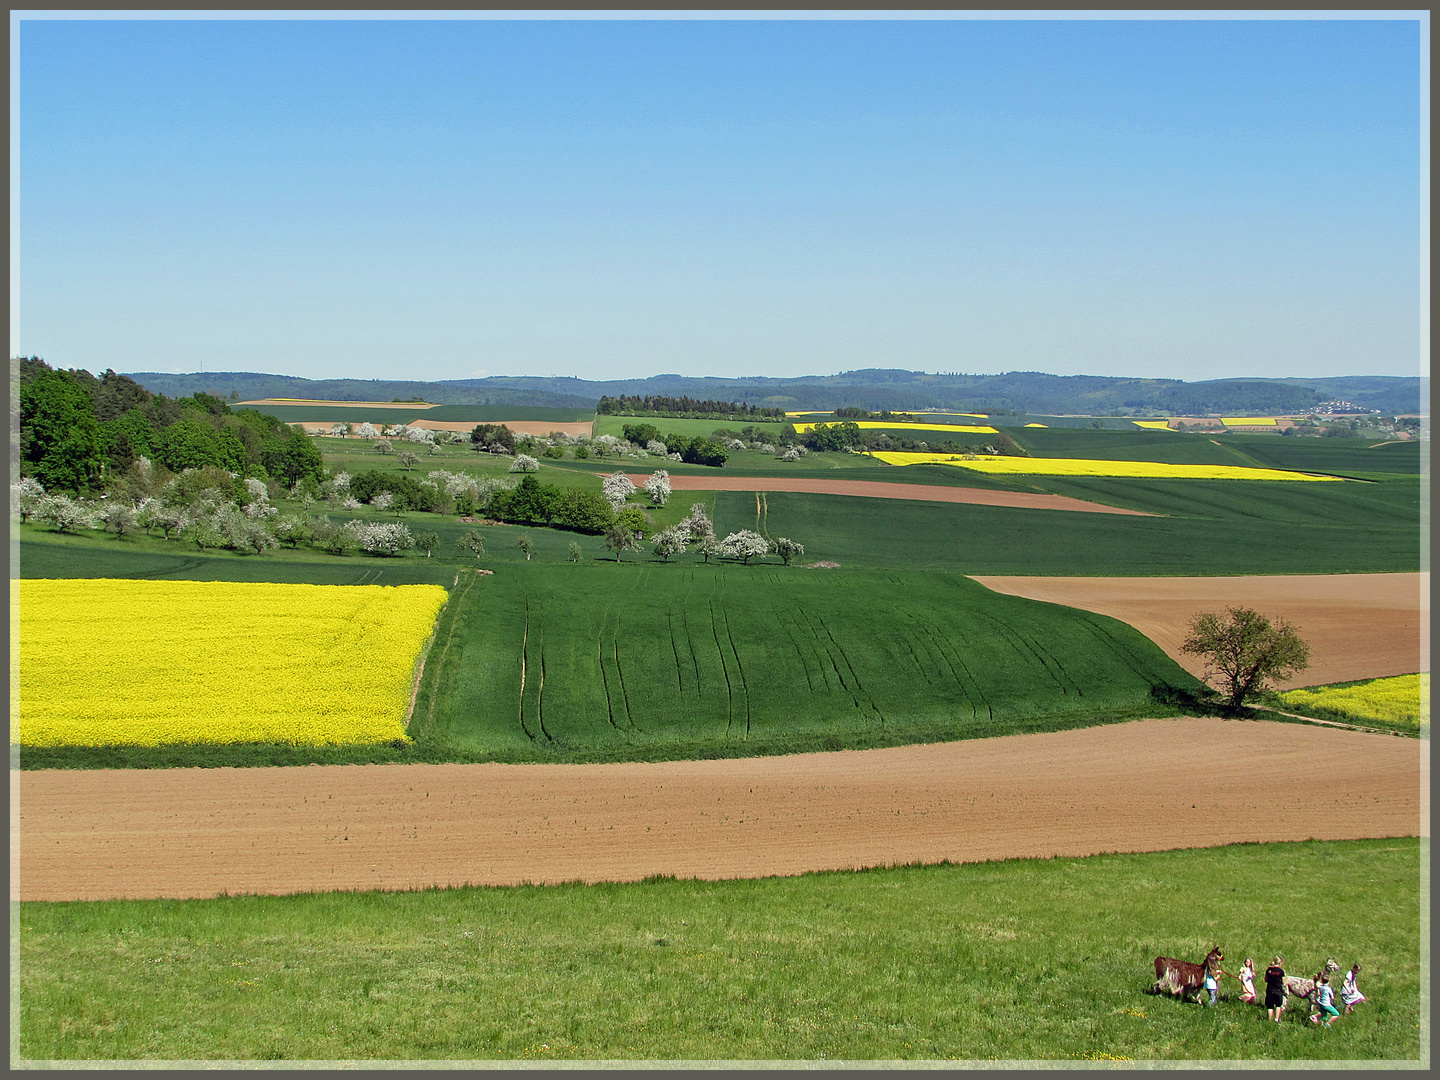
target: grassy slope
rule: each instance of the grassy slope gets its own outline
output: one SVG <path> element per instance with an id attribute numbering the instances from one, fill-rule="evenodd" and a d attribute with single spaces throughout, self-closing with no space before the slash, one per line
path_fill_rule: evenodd
<path id="1" fill-rule="evenodd" d="M 1199 690 L 1198 684 L 1141 635 L 1113 619 L 991 593 L 965 578 L 935 573 L 836 573 L 781 566 L 586 565 L 520 567 L 480 582 L 461 599 L 453 633 L 447 621 L 440 637 L 449 659 L 423 687 L 411 733 L 417 738 L 513 758 L 595 756 L 712 756 L 931 741 L 1104 722 L 1157 710 L 1154 695 Z"/>
<path id="2" fill-rule="evenodd" d="M 1422 1053 L 1421 841 L 1410 839 L 1230 846 L 1206 850 L 900 868 L 728 882 L 656 880 L 645 883 L 154 901 L 18 904 L 18 1057 L 30 1059 L 923 1059 L 1413 1060 Z M 1157 953 L 1197 960 L 1219 942 L 1233 971 L 1247 954 L 1263 965 L 1277 951 L 1301 974 L 1334 954 L 1345 969 L 1359 959 L 1367 1002 L 1328 1032 L 1308 1024 L 1298 1003 L 1277 1025 L 1259 1007 L 1240 1003 L 1228 978 L 1216 1010 L 1147 994 Z"/>
<path id="3" fill-rule="evenodd" d="M 857 567 L 943 568 L 965 574 L 1018 574 L 1116 576 L 1408 572 L 1419 570 L 1419 489 L 1414 480 L 1380 484 L 1294 484 L 1279 482 L 1169 481 L 1075 479 L 1042 486 L 1053 492 L 1172 516 L 1147 518 L 1093 513 L 878 500 L 794 493 L 768 493 L 766 528 L 771 536 L 786 535 L 806 545 L 805 559 L 831 560 Z M 716 498 L 716 528 L 754 527 L 753 495 L 723 492 Z"/>

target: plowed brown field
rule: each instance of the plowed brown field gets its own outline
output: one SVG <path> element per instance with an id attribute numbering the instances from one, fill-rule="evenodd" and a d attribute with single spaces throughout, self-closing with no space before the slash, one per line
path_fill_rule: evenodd
<path id="1" fill-rule="evenodd" d="M 1139 516 L 1157 516 L 1144 512 L 1119 508 L 1058 495 L 888 482 L 878 482 L 803 477 L 787 478 L 670 475 L 671 490 L 777 491 L 843 495 L 879 498 L 1106 513 Z M 638 486 L 642 486 L 649 474 L 632 474 L 629 478 Z"/>
<path id="2" fill-rule="evenodd" d="M 1429 573 L 1398 574 L 1116 578 L 977 576 L 973 579 L 999 592 L 1080 608 L 1114 617 L 1135 627 L 1198 678 L 1204 669 L 1203 659 L 1179 652 L 1190 621 L 1198 611 L 1222 612 L 1225 606 L 1247 606 L 1271 618 L 1287 618 L 1311 645 L 1311 666 L 1280 686 L 1287 688 L 1429 671 Z"/>
<path id="3" fill-rule="evenodd" d="M 1141 721 L 1074 731 L 889 749 L 730 760 L 596 765 L 436 765 L 12 772 L 12 900 L 170 897 L 533 882 L 637 880 L 655 873 L 710 880 L 895 864 L 1159 850 L 1252 841 L 1428 835 L 1428 742 L 1292 724 L 1188 718 Z"/>

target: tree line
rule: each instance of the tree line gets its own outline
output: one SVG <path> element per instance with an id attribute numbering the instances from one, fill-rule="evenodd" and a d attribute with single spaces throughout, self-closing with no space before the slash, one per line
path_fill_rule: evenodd
<path id="1" fill-rule="evenodd" d="M 32 477 L 49 491 L 90 495 L 112 491 L 126 495 L 137 462 L 143 458 L 169 475 L 210 466 L 248 477 L 291 485 L 305 477 L 320 478 L 324 470 L 321 452 L 303 432 L 255 409 L 233 409 L 222 399 L 199 391 L 189 398 L 173 399 L 152 393 L 133 380 L 108 369 L 98 379 L 85 369 L 56 370 L 36 356 L 19 359 L 18 423 L 21 476 Z"/>
<path id="2" fill-rule="evenodd" d="M 597 413 L 605 415 L 654 416 L 662 417 L 727 420 L 785 420 L 785 413 L 782 408 L 757 406 L 735 402 L 655 395 L 634 396 L 622 394 L 616 397 L 602 396 L 596 406 Z"/>

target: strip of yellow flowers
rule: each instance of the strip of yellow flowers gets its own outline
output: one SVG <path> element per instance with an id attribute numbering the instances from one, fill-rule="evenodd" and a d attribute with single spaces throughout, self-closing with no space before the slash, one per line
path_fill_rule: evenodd
<path id="1" fill-rule="evenodd" d="M 267 742 L 297 745 L 367 745 L 403 738 L 414 667 L 448 593 L 439 585 L 373 586 L 93 579 L 11 581 L 11 743 L 34 746 L 106 746 Z"/>
<path id="2" fill-rule="evenodd" d="M 1427 672 L 1379 679 L 1353 686 L 1323 687 L 1292 690 L 1279 695 L 1287 705 L 1320 709 L 1357 720 L 1377 719 L 1429 729 L 1430 677 Z"/>
<path id="3" fill-rule="evenodd" d="M 1339 481 L 1339 477 L 1315 475 L 1283 470 L 1220 465 L 1199 465 L 1136 461 L 979 455 L 969 459 L 952 454 L 933 454 L 875 451 L 870 455 L 891 465 L 945 464 L 991 474 L 1213 479 L 1307 481 Z"/>
<path id="4" fill-rule="evenodd" d="M 920 423 L 913 423 L 893 421 L 847 421 L 855 424 L 859 429 L 923 430 L 978 434 L 997 434 L 997 428 L 990 426 Z M 808 432 L 815 427 L 816 423 L 796 423 L 794 427 L 798 433 Z M 846 421 L 834 421 L 840 423 Z"/>

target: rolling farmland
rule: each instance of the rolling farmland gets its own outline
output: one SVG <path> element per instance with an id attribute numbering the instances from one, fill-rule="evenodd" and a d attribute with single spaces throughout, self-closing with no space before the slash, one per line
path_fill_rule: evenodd
<path id="1" fill-rule="evenodd" d="M 768 567 L 636 566 L 622 574 L 607 566 L 515 569 L 466 591 L 444 634 L 449 656 L 422 688 L 412 732 L 419 738 L 440 738 L 463 747 L 528 752 L 625 752 L 642 757 L 653 747 L 686 746 L 697 756 L 953 738 L 1018 729 L 1030 722 L 1067 724 L 1130 716 L 1199 686 L 1141 636 L 1113 620 L 999 596 L 962 577 L 942 574 L 837 573 Z M 907 603 L 892 602 L 902 589 Z"/>
<path id="2" fill-rule="evenodd" d="M 1076 577 L 1142 591 L 1183 581 L 1197 605 L 1267 595 L 1261 583 L 1324 582 L 1314 613 L 1335 616 L 1335 634 L 1318 631 L 1315 678 L 1375 674 L 1414 644 L 1410 609 L 1372 620 L 1373 641 L 1345 621 L 1357 575 L 1418 576 L 1420 487 L 1415 447 L 1347 447 L 1262 436 L 1208 437 L 1132 430 L 1007 429 L 1062 458 L 1310 470 L 1352 478 L 1344 484 L 1090 476 L 983 476 L 939 464 L 898 468 L 852 454 L 813 453 L 794 463 L 738 450 L 722 469 L 659 462 L 544 460 L 544 482 L 598 490 L 602 474 L 670 467 L 674 490 L 668 505 L 648 508 L 647 536 L 704 502 L 719 535 L 744 528 L 805 543 L 796 565 L 632 553 L 619 562 L 596 536 L 410 511 L 405 524 L 438 534 L 433 557 L 328 556 L 304 546 L 248 556 L 145 536 L 63 535 L 33 522 L 19 528 L 23 577 L 168 585 L 233 582 L 442 588 L 446 592 L 403 742 L 353 746 L 288 744 L 265 732 L 228 744 L 21 747 L 20 857 L 29 1051 L 80 1057 L 178 1049 L 176 1019 L 203 997 L 217 1021 L 185 1050 L 203 1056 L 296 1053 L 346 1029 L 346 1050 L 503 1058 L 672 1053 L 789 1053 L 767 1026 L 700 1036 L 681 1021 L 619 1037 L 612 1018 L 527 1038 L 499 1025 L 479 1042 L 413 1036 L 411 1023 L 454 1007 L 447 981 L 397 981 L 394 956 L 333 945 L 341 977 L 311 984 L 303 1008 L 285 1007 L 243 921 L 248 904 L 292 902 L 294 941 L 333 940 L 327 920 L 341 919 L 357 942 L 376 939 L 362 912 L 380 913 L 405 936 L 481 882 L 500 908 L 573 904 L 574 933 L 537 970 L 629 980 L 598 910 L 658 893 L 654 875 L 695 877 L 711 888 L 797 889 L 790 903 L 811 909 L 831 879 L 813 873 L 896 863 L 1041 858 L 950 869 L 1044 875 L 1061 855 L 1095 869 L 1117 850 L 1194 849 L 1133 857 L 1136 895 L 1200 872 L 1211 887 L 1241 857 L 1252 872 L 1291 874 L 1285 840 L 1330 837 L 1310 853 L 1358 843 L 1365 874 L 1404 839 L 1371 853 L 1362 836 L 1424 836 L 1429 774 L 1421 742 L 1292 721 L 1258 724 L 1205 717 L 1198 682 L 1173 653 L 1174 598 L 1164 626 L 1052 589 Z M 1057 936 L 1037 985 L 1066 987 L 1064 1016 L 1094 1019 L 1067 991 L 1115 998 L 1092 1056 L 1120 1049 L 1167 1058 L 1214 1052 L 1195 1040 L 1188 1005 L 1143 997 L 1149 950 L 1199 957 L 1205 946 L 1188 916 L 1154 942 Z M 177 1011 L 151 1009 L 148 1036 L 108 1022 L 113 978 L 135 981 L 128 959 L 102 951 L 86 962 L 97 975 L 78 996 L 55 983 L 77 952 L 60 921 L 67 909 L 104 922 L 116 902 L 144 924 L 134 944 L 167 959 L 199 956 L 158 924 L 166 903 L 202 903 L 235 957 L 174 993 Z M 1351 1049 L 1371 1057 L 1406 1053 L 1418 953 L 1414 883 L 1397 887 L 1362 955 L 1394 967 L 1385 1008 Z M 904 1057 L 987 1049 L 1076 1057 L 1077 1041 L 984 1022 L 967 1039 L 836 1037 L 872 1022 L 859 1000 L 811 1021 L 827 1046 Z M 412 470 L 351 440 L 321 439 L 330 467 L 423 477 L 428 467 L 506 478 L 510 459 L 451 447 Z M 578 993 L 571 978 L 511 977 L 491 952 L 492 981 L 467 984 L 466 1000 L 499 996 L 532 1017 L 549 995 Z M 695 924 L 694 881 L 625 933 L 659 955 Z M 771 976 L 780 1015 L 794 1019 L 815 967 L 814 931 L 789 941 L 784 973 Z M 1235 1036 L 1236 1054 L 1315 1057 L 1302 1022 Z M 1023 923 L 989 920 L 967 963 L 1005 966 L 1007 934 L 1030 940 Z M 1068 877 L 1050 882 L 1045 933 L 1098 909 L 1077 901 Z M 706 994 L 695 988 L 716 943 L 706 938 L 668 997 L 693 1016 Z M 972 1012 L 990 1018 L 1015 976 L 978 976 Z M 276 684 L 268 702 L 280 717 L 305 715 L 315 692 Z M 1024 590 L 1053 604 L 988 589 L 970 576 L 1029 575 Z M 1232 943 L 1257 941 L 1250 897 L 1236 901 Z M 1286 903 L 1306 911 L 1331 894 L 1321 872 Z M 753 926 L 724 931 L 741 955 L 768 955 Z M 1177 790 L 1174 778 L 1210 756 L 1203 794 Z M 833 876 L 851 890 L 882 874 L 943 874 L 936 866 Z M 1268 916 L 1291 951 L 1302 948 L 1290 908 Z M 856 959 L 844 978 L 884 985 L 884 965 Z M 1322 956 L 1341 947 L 1323 927 L 1305 932 L 1303 947 Z M 703 434 L 725 424 L 660 419 L 657 427 Z M 482 557 L 457 555 L 456 540 L 473 532 L 487 541 Z M 1282 789 L 1256 790 L 1256 769 L 1285 773 Z M 327 507 L 337 519 L 378 519 L 375 509 Z M 78 897 L 205 896 L 229 899 L 111 901 Z M 1149 1015 L 1181 1034 L 1135 1035 Z M 377 1036 L 344 1019 L 358 1000 Z M 235 1037 L 263 1015 L 267 1037 Z M 852 934 L 865 900 L 836 924 Z M 82 1018 L 61 1034 L 55 1008 Z M 1157 897 L 1146 928 L 1174 905 Z"/>

